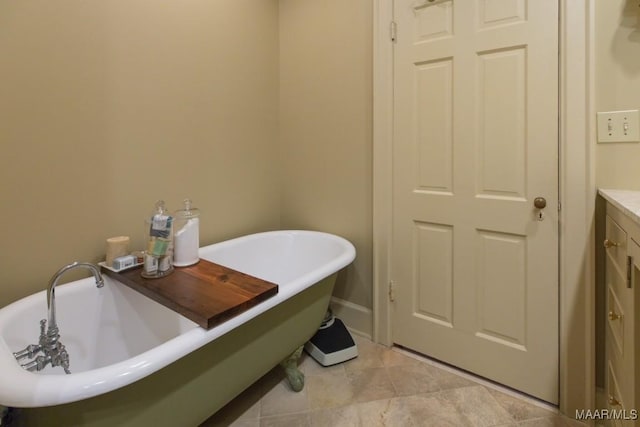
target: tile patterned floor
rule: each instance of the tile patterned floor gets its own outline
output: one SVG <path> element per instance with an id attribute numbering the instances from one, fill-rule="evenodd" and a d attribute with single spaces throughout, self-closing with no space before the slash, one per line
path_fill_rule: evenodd
<path id="1" fill-rule="evenodd" d="M 559 415 L 550 408 L 530 399 L 521 398 L 514 393 L 496 388 L 484 382 L 478 382 L 472 377 L 452 370 L 398 349 L 390 349 L 359 337 L 355 337 L 360 355 L 354 360 L 328 368 L 322 367 L 305 353 L 299 366 L 305 374 L 305 388 L 300 393 L 292 392 L 279 367 L 273 370 L 201 425 L 201 427 L 225 426 L 244 427 L 280 427 L 325 426 L 329 427 L 376 426 L 403 427 L 408 426 L 495 427 L 575 427 L 584 425 Z"/>

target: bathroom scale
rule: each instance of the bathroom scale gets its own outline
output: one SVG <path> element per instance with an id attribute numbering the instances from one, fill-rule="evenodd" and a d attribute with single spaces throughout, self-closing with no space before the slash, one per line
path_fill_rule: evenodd
<path id="1" fill-rule="evenodd" d="M 352 359 L 358 356 L 358 352 L 357 347 L 351 335 L 341 320 L 334 317 L 330 309 L 329 309 L 323 321 L 315 335 L 306 343 L 304 347 L 308 354 L 324 367 L 341 363 Z"/>

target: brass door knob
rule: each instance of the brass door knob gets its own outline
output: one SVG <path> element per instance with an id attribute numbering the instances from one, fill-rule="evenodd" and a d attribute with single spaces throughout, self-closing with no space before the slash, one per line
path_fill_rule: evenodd
<path id="1" fill-rule="evenodd" d="M 540 209 L 544 209 L 546 206 L 546 199 L 543 197 L 536 197 L 534 200 L 534 204 L 535 208 Z"/>
<path id="2" fill-rule="evenodd" d="M 608 239 L 605 239 L 603 244 L 605 248 L 617 247 L 618 245 L 619 244 L 615 242 Z"/>
<path id="3" fill-rule="evenodd" d="M 621 406 L 621 404 L 614 396 L 610 395 L 608 399 L 610 405 L 613 406 Z"/>

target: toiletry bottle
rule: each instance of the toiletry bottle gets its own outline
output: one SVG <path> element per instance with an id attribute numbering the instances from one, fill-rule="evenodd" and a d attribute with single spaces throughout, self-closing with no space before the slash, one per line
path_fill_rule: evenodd
<path id="1" fill-rule="evenodd" d="M 173 271 L 173 218 L 169 213 L 165 206 L 164 201 L 161 200 L 156 203 L 156 207 L 155 211 L 146 222 L 147 238 L 147 247 L 145 253 L 143 268 L 141 275 L 146 278 L 157 278 L 165 276 L 169 274 Z"/>
<path id="2" fill-rule="evenodd" d="M 175 224 L 174 245 L 174 265 L 178 267 L 182 267 L 196 264 L 199 260 L 199 209 L 193 208 L 190 199 L 184 199 L 184 208 L 175 212 Z"/>

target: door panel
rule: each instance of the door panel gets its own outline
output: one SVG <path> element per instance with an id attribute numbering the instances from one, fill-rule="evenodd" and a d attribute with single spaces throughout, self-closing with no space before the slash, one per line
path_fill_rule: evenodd
<path id="1" fill-rule="evenodd" d="M 525 196 L 526 180 L 526 137 L 525 52 L 523 47 L 489 52 L 483 52 L 478 55 L 477 74 L 478 92 L 476 97 L 478 104 L 476 124 L 478 123 L 477 149 L 478 175 L 476 181 L 478 185 L 477 194 L 518 197 Z"/>
<path id="2" fill-rule="evenodd" d="M 418 139 L 434 141 L 427 146 L 423 144 L 418 147 L 418 160 L 417 188 L 428 191 L 443 192 L 451 192 L 453 188 L 453 140 L 453 118 L 451 100 L 453 77 L 453 65 L 450 59 L 439 61 L 430 62 L 416 67 L 416 75 L 417 89 L 416 93 L 417 125 Z"/>
<path id="3" fill-rule="evenodd" d="M 413 250 L 416 257 L 415 264 L 417 268 L 416 276 L 418 282 L 426 284 L 423 286 L 414 288 L 417 293 L 412 297 L 415 304 L 414 312 L 427 320 L 446 326 L 451 326 L 453 319 L 452 293 L 453 277 L 453 231 L 451 226 L 431 223 L 415 223 L 415 243 L 417 247 Z"/>
<path id="4" fill-rule="evenodd" d="M 558 112 L 557 59 L 558 0 L 532 1 L 521 0 L 429 1 L 395 0 L 394 9 L 398 37 L 394 49 L 393 234 L 391 271 L 396 285 L 396 302 L 393 309 L 393 336 L 394 342 L 555 403 L 558 397 L 558 333 L 557 116 Z M 538 221 L 539 210 L 532 205 L 534 197 L 545 197 L 544 221 Z"/>
<path id="5" fill-rule="evenodd" d="M 501 344 L 522 350 L 525 348 L 526 288 L 526 236 L 521 236 L 489 231 L 478 230 L 478 251 L 476 255 L 478 262 L 477 288 L 479 293 L 477 310 L 478 322 L 478 331 L 476 335 L 480 338 L 492 340 Z"/>

